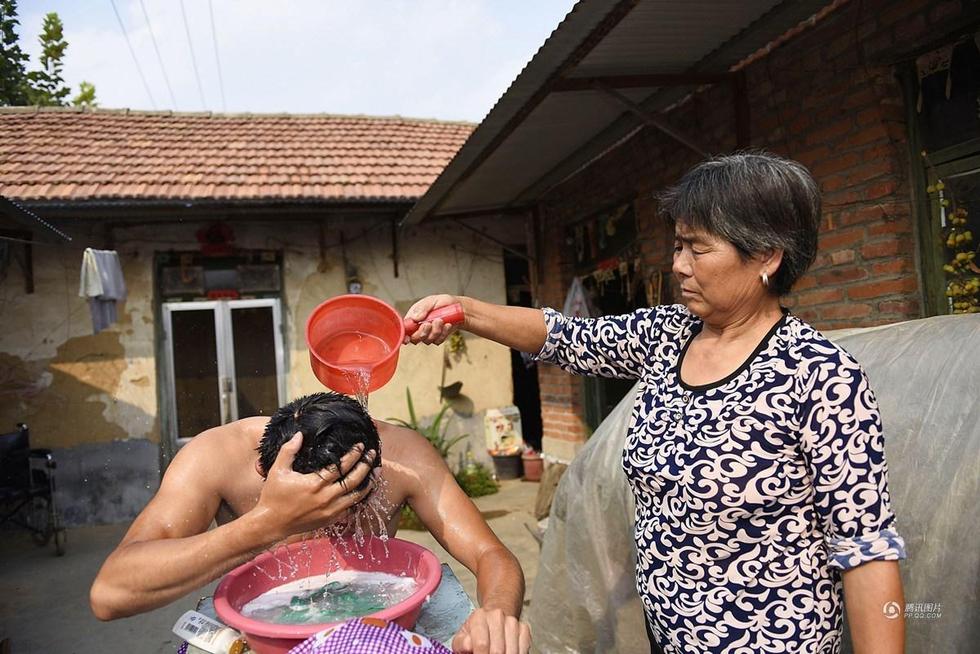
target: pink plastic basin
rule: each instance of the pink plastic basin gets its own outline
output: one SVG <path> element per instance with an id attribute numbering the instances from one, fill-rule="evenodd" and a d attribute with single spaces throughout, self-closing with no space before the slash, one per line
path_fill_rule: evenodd
<path id="1" fill-rule="evenodd" d="M 359 548 L 349 541 L 346 549 L 329 539 L 298 542 L 261 555 L 228 573 L 219 584 L 214 597 L 215 612 L 224 623 L 242 632 L 252 650 L 259 654 L 286 654 L 289 650 L 317 632 L 339 623 L 292 625 L 268 623 L 245 617 L 240 612 L 243 606 L 259 595 L 276 587 L 301 578 L 347 569 L 386 573 L 414 577 L 420 586 L 409 598 L 370 616 L 394 622 L 407 629 L 413 628 L 425 599 L 434 592 L 441 579 L 441 567 L 435 555 L 424 547 L 399 539 L 390 539 L 387 543 L 388 555 L 381 540 L 372 538 Z M 277 560 L 290 563 L 281 566 Z M 285 577 L 273 579 L 269 575 Z"/>

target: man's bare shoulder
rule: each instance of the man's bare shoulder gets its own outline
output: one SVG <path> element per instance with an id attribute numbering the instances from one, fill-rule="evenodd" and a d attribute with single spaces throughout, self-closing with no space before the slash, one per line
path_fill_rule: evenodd
<path id="1" fill-rule="evenodd" d="M 414 497 L 428 488 L 442 484 L 451 474 L 445 462 L 427 439 L 415 430 L 375 420 L 378 429 L 382 452 L 382 472 L 402 498 Z"/>
<path id="2" fill-rule="evenodd" d="M 381 421 L 375 420 L 382 447 L 382 460 L 388 459 L 402 461 L 407 457 L 416 458 L 420 456 L 434 455 L 438 456 L 431 444 L 418 432 L 409 428 Z"/>
<path id="3" fill-rule="evenodd" d="M 207 476 L 215 480 L 216 474 L 225 471 L 238 472 L 243 464 L 251 465 L 252 460 L 256 458 L 256 450 L 268 421 L 267 417 L 258 416 L 246 418 L 205 430 L 196 436 L 181 448 L 170 467 L 176 472 L 206 470 L 213 473 Z"/>

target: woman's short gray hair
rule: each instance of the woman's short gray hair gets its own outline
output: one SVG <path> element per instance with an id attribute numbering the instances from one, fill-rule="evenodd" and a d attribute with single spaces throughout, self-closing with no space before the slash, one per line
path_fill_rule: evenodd
<path id="1" fill-rule="evenodd" d="M 679 183 L 659 195 L 660 211 L 668 220 L 716 235 L 732 243 L 745 259 L 779 248 L 783 250 L 782 263 L 770 283 L 771 290 L 778 295 L 786 294 L 815 260 L 821 211 L 821 201 L 818 186 L 807 169 L 799 163 L 763 151 L 753 151 L 711 158 L 702 162 L 686 173 Z"/>

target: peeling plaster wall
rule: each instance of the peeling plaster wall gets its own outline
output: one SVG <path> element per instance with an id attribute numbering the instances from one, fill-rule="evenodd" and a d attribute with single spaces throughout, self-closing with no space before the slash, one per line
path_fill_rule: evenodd
<path id="1" fill-rule="evenodd" d="M 15 263 L 0 278 L 0 313 L 4 318 L 0 337 L 0 429 L 7 431 L 20 421 L 30 424 L 33 446 L 53 448 L 59 460 L 59 497 L 68 524 L 119 522 L 134 518 L 158 486 L 161 435 L 153 278 L 154 252 L 170 250 L 197 250 L 195 234 L 201 223 L 117 227 L 113 233 L 130 296 L 119 308 L 119 323 L 94 336 L 86 302 L 77 296 L 82 246 L 35 246 L 34 251 L 34 294 L 25 294 L 24 275 Z M 344 230 L 348 262 L 357 269 L 365 293 L 378 296 L 404 312 L 416 299 L 434 292 L 461 293 L 504 304 L 506 293 L 500 247 L 450 222 L 413 228 L 399 235 L 399 277 L 394 276 L 390 226 L 362 218 L 329 219 L 325 255 L 321 261 L 318 226 L 311 221 L 233 222 L 237 248 L 282 250 L 284 261 L 284 332 L 288 399 L 323 389 L 310 372 L 304 334 L 306 316 L 321 300 L 347 291 L 338 233 Z M 438 409 L 443 353 L 442 347 L 402 347 L 398 370 L 387 386 L 371 395 L 369 408 L 376 418 L 407 417 L 405 388 L 411 388 L 418 415 L 433 415 Z M 446 384 L 459 381 L 475 415 L 488 408 L 508 405 L 513 401 L 509 353 L 504 347 L 467 335 L 467 353 L 446 372 Z M 521 243 L 522 227 L 489 220 L 483 224 L 498 238 Z M 93 223 L 92 233 L 75 240 L 97 246 L 102 242 L 102 226 Z"/>
<path id="2" fill-rule="evenodd" d="M 6 430 L 18 422 L 27 422 L 31 426 L 33 446 L 58 448 L 132 438 L 159 440 L 153 380 L 155 373 L 153 350 L 152 298 L 148 256 L 137 251 L 123 254 L 122 261 L 130 297 L 119 309 L 119 323 L 94 336 L 87 303 L 77 296 L 82 249 L 64 246 L 35 246 L 34 251 L 35 293 L 25 294 L 23 273 L 17 266 L 11 266 L 0 285 L 0 309 L 4 318 L 0 337 L 0 428 Z"/>
<path id="3" fill-rule="evenodd" d="M 346 247 L 348 262 L 356 268 L 366 293 L 383 299 L 403 313 L 418 299 L 432 293 L 466 294 L 491 302 L 506 303 L 506 292 L 500 248 L 471 233 L 449 223 L 410 229 L 399 240 L 399 277 L 394 277 L 390 234 L 387 227 L 357 241 L 357 231 L 346 233 L 352 242 Z M 329 250 L 325 266 L 318 267 L 317 234 L 312 228 L 307 233 L 297 233 L 296 243 L 310 243 L 306 248 L 288 248 L 285 257 L 291 369 L 287 380 L 290 398 L 323 389 L 310 370 L 304 334 L 306 318 L 315 306 L 325 299 L 346 292 L 344 269 L 339 249 Z M 436 413 L 440 405 L 438 390 L 441 381 L 443 353 L 442 347 L 408 346 L 400 349 L 398 367 L 392 381 L 369 397 L 369 411 L 378 418 L 407 417 L 405 388 L 411 389 L 417 413 L 424 416 Z M 446 372 L 446 384 L 462 380 L 462 392 L 472 400 L 474 412 L 511 404 L 513 392 L 510 371 L 510 355 L 507 349 L 484 339 L 466 335 L 467 352 L 459 361 L 451 360 L 452 367 Z"/>

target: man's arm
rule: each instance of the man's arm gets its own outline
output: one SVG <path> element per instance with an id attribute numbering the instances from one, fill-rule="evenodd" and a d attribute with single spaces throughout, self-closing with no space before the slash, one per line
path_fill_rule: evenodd
<path id="1" fill-rule="evenodd" d="M 120 544 L 103 565 L 90 590 L 90 603 L 96 618 L 107 620 L 129 616 L 163 606 L 204 585 L 287 536 L 327 524 L 363 497 L 370 487 L 350 493 L 336 481 L 337 474 L 303 475 L 292 471 L 292 462 L 303 440 L 299 434 L 283 446 L 254 509 L 232 522 L 208 531 L 221 500 L 216 480 L 225 475 L 255 474 L 250 470 L 231 469 L 219 437 L 205 433 L 183 448 L 168 468 L 157 494 L 135 521 Z M 366 463 L 356 463 L 362 453 L 358 450 L 348 454 L 342 461 L 343 471 L 358 467 L 350 472 L 349 487 L 357 487 L 370 470 Z"/>
<path id="2" fill-rule="evenodd" d="M 898 654 L 904 651 L 905 606 L 901 580 L 897 561 L 879 561 L 864 563 L 843 573 L 845 605 L 855 654 Z"/>
<path id="3" fill-rule="evenodd" d="M 522 610 L 525 587 L 523 572 L 517 559 L 495 535 L 471 500 L 460 488 L 443 460 L 425 439 L 414 431 L 402 430 L 399 435 L 399 448 L 411 452 L 411 469 L 400 464 L 399 471 L 410 479 L 408 501 L 425 526 L 447 551 L 476 576 L 479 609 L 472 614 L 453 641 L 455 651 L 482 653 L 491 652 L 522 653 L 528 651 L 531 639 L 527 627 L 518 622 Z"/>

